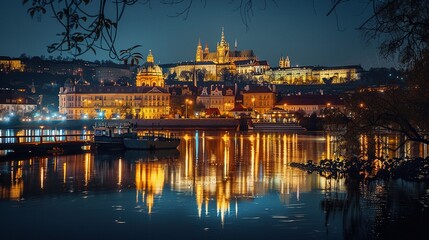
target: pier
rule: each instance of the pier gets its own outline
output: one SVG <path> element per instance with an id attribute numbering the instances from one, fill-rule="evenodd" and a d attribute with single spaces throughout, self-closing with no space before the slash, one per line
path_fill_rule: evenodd
<path id="1" fill-rule="evenodd" d="M 43 155 L 49 155 L 67 153 L 81 151 L 90 146 L 92 141 L 92 134 L 63 134 L 59 135 L 46 135 L 24 136 L 0 136 L 0 150 L 5 154 L 0 155 L 0 159 L 20 156 Z"/>

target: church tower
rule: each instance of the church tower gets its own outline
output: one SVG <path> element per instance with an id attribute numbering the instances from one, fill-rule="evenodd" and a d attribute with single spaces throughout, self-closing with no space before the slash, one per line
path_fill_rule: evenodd
<path id="1" fill-rule="evenodd" d="M 219 64 L 228 63 L 229 61 L 229 44 L 226 42 L 224 34 L 224 29 L 222 26 L 221 41 L 221 42 L 217 44 L 217 63 Z"/>
<path id="2" fill-rule="evenodd" d="M 209 53 L 209 48 L 207 42 L 206 42 L 204 50 L 204 55 L 208 55 L 210 52 Z"/>
<path id="3" fill-rule="evenodd" d="M 200 62 L 203 61 L 203 49 L 201 43 L 201 41 L 199 40 L 196 52 L 196 62 Z"/>
<path id="4" fill-rule="evenodd" d="M 155 86 L 164 87 L 164 80 L 162 75 L 162 71 L 161 67 L 160 67 L 154 63 L 154 58 L 150 49 L 147 59 L 146 63 L 143 64 L 139 70 L 136 77 L 136 86 Z"/>
<path id="5" fill-rule="evenodd" d="M 286 68 L 290 68 L 290 61 L 288 56 L 287 56 L 284 62 L 284 67 Z"/>
<path id="6" fill-rule="evenodd" d="M 279 68 L 284 68 L 285 66 L 285 62 L 283 57 L 282 55 L 279 61 Z"/>
<path id="7" fill-rule="evenodd" d="M 286 58 L 282 58 L 284 57 L 282 56 L 279 61 L 279 68 L 290 68 L 290 61 L 288 55 Z"/>

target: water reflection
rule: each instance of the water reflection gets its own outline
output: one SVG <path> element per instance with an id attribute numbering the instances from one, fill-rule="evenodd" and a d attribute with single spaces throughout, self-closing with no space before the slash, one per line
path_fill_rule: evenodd
<path id="1" fill-rule="evenodd" d="M 382 183 L 374 183 L 370 185 L 354 184 L 340 180 L 328 180 L 315 174 L 310 174 L 287 166 L 291 162 L 305 162 L 310 159 L 315 160 L 335 157 L 337 145 L 330 135 L 304 135 L 281 133 L 253 133 L 198 131 L 181 132 L 182 140 L 178 150 L 150 152 L 146 151 L 106 151 L 81 154 L 17 160 L 0 162 L 0 199 L 20 202 L 29 199 L 36 199 L 54 195 L 67 196 L 77 193 L 87 196 L 99 193 L 132 193 L 133 208 L 149 216 L 166 208 L 170 209 L 169 203 L 180 208 L 186 196 L 191 198 L 191 210 L 196 218 L 203 222 L 214 215 L 223 228 L 229 223 L 239 221 L 248 224 L 264 220 L 269 228 L 275 226 L 280 231 L 292 231 L 290 224 L 308 230 L 310 234 L 302 237 L 318 238 L 324 235 L 349 238 L 367 238 L 361 233 L 367 232 L 368 228 L 379 233 L 392 214 L 400 209 L 401 194 L 387 201 L 389 186 Z M 410 195 L 417 199 L 424 195 L 427 188 L 423 185 Z M 115 206 L 122 206 L 131 201 L 128 199 Z M 405 186 L 410 189 L 415 186 Z"/>
<path id="2" fill-rule="evenodd" d="M 165 185 L 169 184 L 174 191 L 188 192 L 196 194 L 199 216 L 204 212 L 203 207 L 209 199 L 217 199 L 219 216 L 223 216 L 230 209 L 231 199 L 244 198 L 252 198 L 259 195 L 263 195 L 270 190 L 275 190 L 281 193 L 282 202 L 287 203 L 290 195 L 295 192 L 298 200 L 300 191 L 308 191 L 314 188 L 324 188 L 324 181 L 317 177 L 310 177 L 305 173 L 292 169 L 287 165 L 292 161 L 304 162 L 308 159 L 320 159 L 326 157 L 325 141 L 323 136 L 308 136 L 292 134 L 249 134 L 222 132 L 197 132 L 183 132 L 183 140 L 179 150 L 171 150 L 154 152 L 130 150 L 122 152 L 100 152 L 39 158 L 35 157 L 29 160 L 11 161 L 2 163 L 1 199 L 16 199 L 44 193 L 84 191 L 97 188 L 118 189 L 134 185 L 140 194 L 148 192 L 155 194 L 161 194 Z M 9 176 L 10 181 L 6 181 L 5 176 Z M 36 182 L 38 187 L 33 186 Z"/>

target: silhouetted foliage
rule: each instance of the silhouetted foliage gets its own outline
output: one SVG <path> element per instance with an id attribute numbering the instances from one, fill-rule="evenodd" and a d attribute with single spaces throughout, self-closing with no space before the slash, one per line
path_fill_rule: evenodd
<path id="1" fill-rule="evenodd" d="M 426 0 L 395 0 L 377 1 L 373 0 L 373 15 L 363 22 L 359 29 L 365 32 L 368 39 L 376 39 L 381 41 L 380 52 L 384 57 L 392 57 L 397 55 L 405 67 L 405 86 L 395 86 L 384 89 L 368 89 L 359 91 L 349 96 L 346 101 L 349 113 L 337 119 L 343 119 L 341 132 L 344 139 L 349 140 L 348 147 L 353 147 L 356 143 L 357 136 L 364 135 L 368 137 L 368 159 L 376 158 L 373 154 L 376 134 L 380 131 L 387 131 L 399 134 L 403 137 L 398 147 L 399 149 L 408 141 L 424 143 L 429 143 L 429 97 L 428 79 L 429 69 L 429 5 Z M 334 4 L 333 9 L 341 2 L 345 0 L 339 0 Z"/>
<path id="2" fill-rule="evenodd" d="M 64 0 L 23 0 L 23 5 L 28 6 L 27 12 L 32 18 L 36 17 L 38 21 L 41 21 L 43 15 L 49 15 L 61 25 L 62 31 L 56 34 L 59 39 L 48 46 L 47 49 L 49 53 L 58 52 L 66 52 L 71 54 L 76 57 L 89 52 L 96 54 L 99 50 L 108 52 L 110 58 L 122 61 L 126 64 L 130 63 L 132 65 L 137 64 L 142 60 L 143 56 L 135 50 L 141 46 L 137 45 L 121 50 L 117 50 L 115 45 L 118 35 L 118 27 L 126 9 L 138 3 L 145 4 L 150 8 L 152 0 L 118 0 L 114 1 L 104 0 L 97 1 L 93 0 L 63 1 Z M 254 3 L 258 2 L 263 4 L 263 9 L 267 4 L 268 0 L 233 0 L 229 3 L 239 2 L 235 9 L 239 11 L 243 23 L 247 26 L 253 13 Z M 194 3 L 194 0 L 159 0 L 160 3 L 166 5 L 174 5 L 179 9 L 173 16 L 187 18 Z M 205 6 L 205 0 L 199 1 Z M 269 1 L 275 4 L 274 0 Z"/>

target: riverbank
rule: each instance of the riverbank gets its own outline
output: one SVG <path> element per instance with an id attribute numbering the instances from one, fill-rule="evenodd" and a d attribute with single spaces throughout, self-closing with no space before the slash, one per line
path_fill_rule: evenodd
<path id="1" fill-rule="evenodd" d="M 0 122 L 0 129 L 41 129 L 39 128 L 48 129 L 92 129 L 96 122 L 102 121 L 110 124 L 131 123 L 135 125 L 138 130 L 153 129 L 181 130 L 192 129 L 212 129 L 216 130 L 229 129 L 238 129 L 240 123 L 239 119 L 229 118 L 210 118 L 206 119 L 138 119 L 116 120 L 65 120 L 43 121 L 24 122 L 14 123 Z"/>

